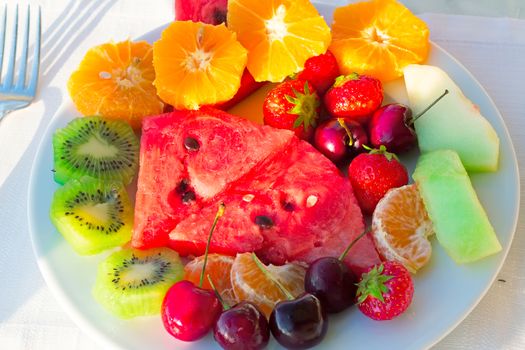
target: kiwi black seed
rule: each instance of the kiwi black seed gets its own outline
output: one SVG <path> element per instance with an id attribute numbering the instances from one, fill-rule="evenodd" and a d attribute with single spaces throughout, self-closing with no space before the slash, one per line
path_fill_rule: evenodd
<path id="1" fill-rule="evenodd" d="M 103 181 L 85 176 L 79 179 L 73 179 L 69 181 L 55 192 L 51 206 L 50 217 L 57 229 L 71 245 L 78 254 L 85 255 L 96 254 L 104 250 L 122 245 L 130 240 L 133 223 L 133 209 L 128 194 L 121 181 L 117 180 Z"/>
<path id="2" fill-rule="evenodd" d="M 139 141 L 129 124 L 120 120 L 111 120 L 96 116 L 76 118 L 65 127 L 57 130 L 53 137 L 54 161 L 54 179 L 61 184 L 72 178 L 79 178 L 86 175 L 103 180 L 120 180 L 125 184 L 130 183 L 137 171 L 139 152 Z"/>
<path id="3" fill-rule="evenodd" d="M 169 248 L 155 248 L 147 250 L 123 249 L 114 253 L 100 263 L 93 292 L 95 299 L 110 312 L 116 316 L 125 319 L 134 317 L 159 314 L 164 296 L 169 288 L 183 277 L 183 266 L 177 253 Z"/>

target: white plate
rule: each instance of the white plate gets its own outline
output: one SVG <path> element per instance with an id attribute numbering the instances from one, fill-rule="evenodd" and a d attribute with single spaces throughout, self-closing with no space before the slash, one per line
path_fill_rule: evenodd
<path id="1" fill-rule="evenodd" d="M 477 263 L 460 266 L 454 264 L 437 243 L 433 242 L 434 252 L 430 264 L 415 277 L 415 296 L 412 304 L 406 313 L 393 321 L 378 322 L 365 318 L 355 307 L 339 315 L 331 316 L 328 335 L 320 347 L 333 349 L 354 348 L 382 349 L 386 346 L 390 349 L 420 349 L 429 347 L 440 340 L 462 321 L 483 297 L 495 278 L 503 263 L 509 249 L 516 227 L 519 204 L 519 178 L 516 156 L 507 130 L 500 114 L 486 92 L 469 72 L 457 61 L 434 43 L 427 63 L 441 67 L 455 80 L 469 98 L 475 102 L 494 127 L 501 140 L 500 169 L 495 173 L 477 174 L 472 176 L 472 181 L 504 248 L 500 253 Z M 95 302 L 91 295 L 91 289 L 95 280 L 97 262 L 103 259 L 106 254 L 92 257 L 80 257 L 68 246 L 50 222 L 48 213 L 53 193 L 58 186 L 53 181 L 52 137 L 54 130 L 65 125 L 78 114 L 71 103 L 67 103 L 57 112 L 42 141 L 31 173 L 28 214 L 34 250 L 41 271 L 50 289 L 74 321 L 86 332 L 102 344 L 110 348 L 135 349 L 172 349 L 180 347 L 199 349 L 217 348 L 210 335 L 197 343 L 182 343 L 173 338 L 164 330 L 159 316 L 123 321 L 111 316 Z M 386 90 L 390 96 L 402 101 L 407 99 L 401 82 L 389 84 Z M 321 13 L 329 20 L 334 8 L 326 5 L 317 5 Z M 142 38 L 152 42 L 160 36 L 162 27 L 147 34 Z M 409 168 L 413 170 L 416 154 L 407 159 Z M 268 348 L 279 348 L 274 340 Z"/>

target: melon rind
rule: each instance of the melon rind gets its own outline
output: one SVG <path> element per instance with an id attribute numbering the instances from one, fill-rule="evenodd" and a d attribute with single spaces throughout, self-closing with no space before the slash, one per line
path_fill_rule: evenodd
<path id="1" fill-rule="evenodd" d="M 452 259 L 459 264 L 473 262 L 498 252 L 502 249 L 501 245 L 482 205 L 479 200 L 468 175 L 457 153 L 452 150 L 439 150 L 420 155 L 413 176 L 424 202 L 429 216 L 433 223 L 437 239 Z"/>
<path id="2" fill-rule="evenodd" d="M 464 166 L 468 171 L 479 172 L 487 172 L 496 171 L 498 167 L 499 151 L 499 139 L 496 132 L 489 122 L 480 112 L 479 108 L 468 99 L 454 81 L 450 78 L 446 72 L 435 66 L 413 64 L 404 68 L 404 76 L 407 93 L 414 116 L 426 108 L 447 89 L 450 92 L 423 115 L 415 121 L 414 125 L 418 139 L 418 144 L 422 153 L 442 149 L 453 149 L 458 153 Z"/>

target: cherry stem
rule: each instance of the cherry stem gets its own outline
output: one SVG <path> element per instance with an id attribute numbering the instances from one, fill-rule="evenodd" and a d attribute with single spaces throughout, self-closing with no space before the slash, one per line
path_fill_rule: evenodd
<path id="1" fill-rule="evenodd" d="M 410 124 L 414 124 L 414 122 L 418 119 L 424 114 L 438 102 L 446 95 L 449 93 L 448 89 L 444 89 L 446 90 L 433 102 L 415 117 L 413 118 Z"/>
<path id="2" fill-rule="evenodd" d="M 205 250 L 203 266 L 200 277 L 199 286 L 199 288 L 202 288 L 203 282 L 204 280 L 205 270 L 207 262 L 209 248 L 213 232 L 219 219 L 224 213 L 225 209 L 225 205 L 224 203 L 220 203 L 211 228 L 209 233 Z"/>
<path id="3" fill-rule="evenodd" d="M 209 274 L 207 274 L 207 278 L 216 296 L 220 302 L 222 306 L 225 311 L 230 309 L 231 308 L 224 300 L 216 288 Z"/>
<path id="4" fill-rule="evenodd" d="M 348 141 L 348 145 L 351 146 L 353 145 L 354 141 L 350 131 L 346 125 L 345 120 L 342 118 L 337 118 L 337 120 L 340 125 L 345 131 L 347 134 L 349 139 Z"/>
<path id="5" fill-rule="evenodd" d="M 259 269 L 263 272 L 263 274 L 276 284 L 281 291 L 286 296 L 288 300 L 293 300 L 295 299 L 293 295 L 288 291 L 284 285 L 273 276 L 259 259 L 254 252 L 253 254 L 252 252 L 252 258 L 255 263 Z"/>
<path id="6" fill-rule="evenodd" d="M 368 233 L 368 230 L 366 229 L 350 243 L 339 257 L 339 261 L 343 261 L 349 251 L 355 244 L 358 241 Z"/>

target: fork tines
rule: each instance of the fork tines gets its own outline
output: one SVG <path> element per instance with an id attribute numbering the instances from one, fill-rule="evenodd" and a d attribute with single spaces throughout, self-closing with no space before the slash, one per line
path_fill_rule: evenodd
<path id="1" fill-rule="evenodd" d="M 12 31 L 11 34 L 11 45 L 8 58 L 6 56 L 6 38 L 8 19 L 8 8 L 5 4 L 0 22 L 0 94 L 14 96 L 26 96 L 29 100 L 35 96 L 38 79 L 40 59 L 41 35 L 41 10 L 39 5 L 37 15 L 32 14 L 30 5 L 27 6 L 25 23 L 19 29 L 19 9 L 17 4 L 14 12 L 14 16 L 10 19 Z M 34 31 L 34 43 L 30 54 L 28 56 L 30 36 L 30 31 Z M 21 51 L 16 49 L 19 38 L 19 34 L 22 38 L 21 44 Z M 27 71 L 28 61 L 32 59 L 29 75 Z M 5 62 L 6 65 L 5 74 L 1 74 Z M 15 65 L 18 67 L 15 73 Z M 16 62 L 18 54 L 18 65 Z"/>

